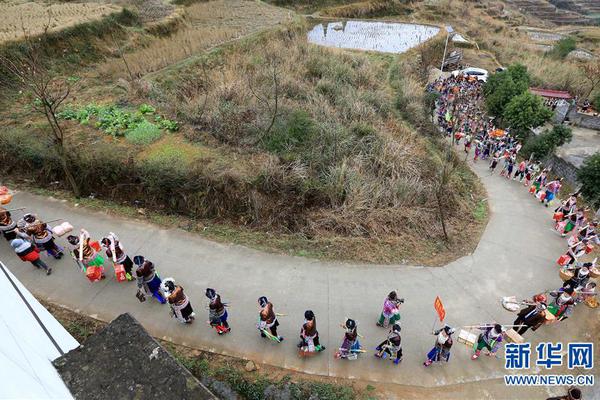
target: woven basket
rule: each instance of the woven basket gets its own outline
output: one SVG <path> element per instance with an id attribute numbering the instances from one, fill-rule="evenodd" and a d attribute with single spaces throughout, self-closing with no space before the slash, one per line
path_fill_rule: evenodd
<path id="1" fill-rule="evenodd" d="M 560 278 L 564 281 L 567 281 L 573 278 L 574 274 L 573 272 L 568 270 L 561 269 L 559 270 L 559 274 Z"/>

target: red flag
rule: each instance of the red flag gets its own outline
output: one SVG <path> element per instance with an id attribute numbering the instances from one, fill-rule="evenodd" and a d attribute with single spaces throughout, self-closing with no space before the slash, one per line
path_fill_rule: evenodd
<path id="1" fill-rule="evenodd" d="M 440 296 L 436 296 L 436 298 L 434 302 L 434 307 L 439 317 L 441 323 L 442 322 L 445 318 L 446 313 L 444 307 L 440 298 L 438 297 Z"/>

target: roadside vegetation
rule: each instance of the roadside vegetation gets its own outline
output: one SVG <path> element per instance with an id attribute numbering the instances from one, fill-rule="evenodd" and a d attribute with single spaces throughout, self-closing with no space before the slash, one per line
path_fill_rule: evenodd
<path id="1" fill-rule="evenodd" d="M 309 45 L 305 39 L 308 24 L 300 18 L 274 28 L 266 28 L 290 13 L 261 4 L 255 13 L 265 16 L 257 23 L 266 29 L 203 54 L 197 51 L 230 38 L 227 34 L 214 42 L 210 37 L 179 55 L 166 52 L 161 58 L 145 52 L 180 46 L 180 33 L 200 29 L 211 22 L 200 20 L 207 10 L 236 21 L 222 1 L 193 3 L 184 10 L 194 24 L 163 37 L 116 21 L 104 36 L 111 49 L 100 46 L 87 48 L 94 62 L 81 63 L 50 59 L 49 76 L 77 77 L 77 85 L 56 112 L 58 126 L 64 133 L 64 152 L 53 151 L 47 123 L 31 113 L 32 95 L 11 91 L 6 97 L 0 137 L 2 170 L 39 182 L 64 182 L 65 165 L 74 179 L 72 192 L 159 212 L 186 216 L 201 225 L 215 226 L 224 241 L 234 237 L 244 244 L 317 257 L 378 262 L 443 263 L 473 248 L 480 229 L 468 229 L 473 235 L 455 242 L 468 226 L 482 226 L 485 222 L 462 218 L 475 212 L 483 195 L 473 174 L 457 160 L 451 160 L 453 174 L 440 186 L 440 172 L 449 159 L 433 134 L 422 135 L 419 130 L 431 132 L 423 89 L 422 65 L 439 61 L 442 37 L 404 57 L 345 52 Z M 421 62 L 412 66 L 409 60 L 416 56 Z M 243 26 L 251 12 L 238 21 Z M 252 7 L 248 2 L 240 2 L 239 7 Z M 51 51 L 58 41 L 47 44 Z"/>

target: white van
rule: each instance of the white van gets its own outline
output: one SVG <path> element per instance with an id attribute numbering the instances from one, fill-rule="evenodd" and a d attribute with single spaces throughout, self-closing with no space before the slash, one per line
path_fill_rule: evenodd
<path id="1" fill-rule="evenodd" d="M 452 76 L 464 75 L 471 76 L 472 76 L 478 79 L 479 81 L 486 82 L 489 74 L 487 70 L 479 68 L 477 68 L 470 67 L 462 70 L 456 70 L 452 72 Z"/>

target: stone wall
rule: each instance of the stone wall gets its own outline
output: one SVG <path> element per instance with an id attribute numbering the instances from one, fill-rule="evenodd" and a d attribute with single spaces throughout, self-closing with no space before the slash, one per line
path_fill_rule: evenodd
<path id="1" fill-rule="evenodd" d="M 574 109 L 569 112 L 568 117 L 571 124 L 585 128 L 590 129 L 596 130 L 600 131 L 600 117 L 592 116 L 579 113 Z"/>
<path id="2" fill-rule="evenodd" d="M 564 178 L 571 186 L 576 187 L 580 184 L 577 183 L 577 173 L 578 169 L 574 165 L 563 159 L 553 154 L 545 160 L 543 164 L 547 167 L 551 168 L 553 173 Z"/>

